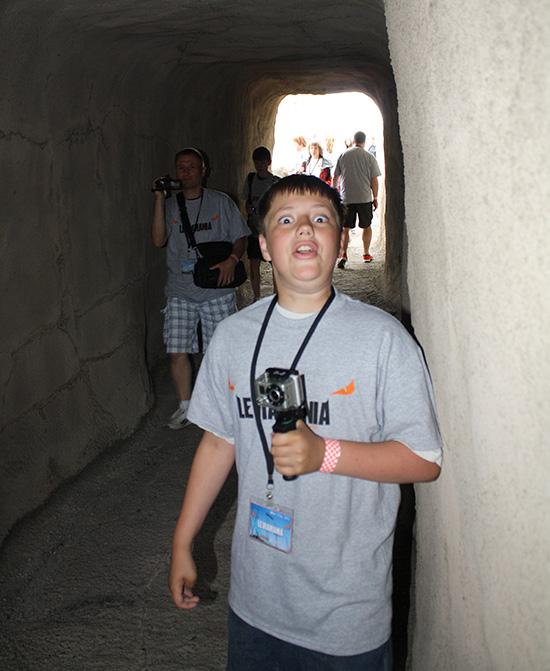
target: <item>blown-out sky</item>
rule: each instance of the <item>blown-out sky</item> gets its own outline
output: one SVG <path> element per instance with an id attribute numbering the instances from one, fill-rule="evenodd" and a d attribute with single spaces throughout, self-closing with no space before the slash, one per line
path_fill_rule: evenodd
<path id="1" fill-rule="evenodd" d="M 335 163 L 339 155 L 345 148 L 344 140 L 348 137 L 352 138 L 355 131 L 364 131 L 367 137 L 366 146 L 368 150 L 374 136 L 377 150 L 377 160 L 383 170 L 383 123 L 379 109 L 372 99 L 362 93 L 350 92 L 349 93 L 318 95 L 288 95 L 280 104 L 276 121 L 272 171 L 277 172 L 283 170 L 292 172 L 297 160 L 296 146 L 292 141 L 297 135 L 303 135 L 307 141 L 316 140 L 324 147 L 326 138 L 331 137 L 335 139 L 331 160 Z"/>

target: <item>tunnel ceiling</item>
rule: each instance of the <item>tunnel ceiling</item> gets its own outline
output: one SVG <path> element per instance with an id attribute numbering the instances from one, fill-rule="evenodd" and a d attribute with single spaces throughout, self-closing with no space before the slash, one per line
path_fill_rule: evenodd
<path id="1" fill-rule="evenodd" d="M 178 63 L 202 64 L 213 63 L 280 63 L 293 64 L 310 62 L 313 69 L 315 64 L 374 63 L 384 69 L 390 67 L 383 4 L 382 0 L 355 0 L 339 3 L 328 0 L 281 0 L 261 3 L 256 0 L 239 0 L 235 3 L 224 0 L 141 0 L 130 2 L 126 0 L 40 0 L 12 1 L 2 12 L 13 27 L 14 37 L 20 27 L 34 25 L 33 31 L 46 48 L 63 50 L 64 38 L 79 36 L 82 49 L 100 46 L 120 58 L 126 55 L 155 69 Z"/>

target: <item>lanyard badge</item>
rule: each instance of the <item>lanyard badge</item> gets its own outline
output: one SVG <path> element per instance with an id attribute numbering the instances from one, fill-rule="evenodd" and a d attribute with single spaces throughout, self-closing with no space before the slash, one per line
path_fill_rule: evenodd
<path id="1" fill-rule="evenodd" d="M 297 370 L 291 370 L 279 368 L 268 368 L 254 383 L 255 390 L 254 397 L 256 405 L 270 408 L 274 413 L 276 421 L 272 430 L 277 433 L 284 433 L 294 430 L 298 419 L 306 419 L 307 407 L 304 376 L 299 374 Z M 276 506 L 273 501 L 273 482 L 267 484 L 266 501 L 261 501 L 253 497 L 250 503 L 250 537 L 269 546 L 287 553 L 291 552 L 294 513 L 291 509 Z M 271 471 L 268 476 L 272 478 L 273 461 L 269 452 Z M 282 476 L 287 481 L 295 480 L 297 476 Z"/>
<path id="2" fill-rule="evenodd" d="M 255 418 L 265 457 L 268 475 L 265 499 L 261 500 L 254 497 L 250 499 L 250 512 L 249 537 L 287 554 L 291 552 L 294 514 L 292 510 L 275 505 L 273 500 L 274 486 L 273 477 L 274 465 L 260 417 L 260 406 L 269 407 L 273 412 L 276 420 L 272 430 L 277 433 L 284 433 L 294 430 L 299 419 L 305 419 L 307 415 L 307 407 L 305 379 L 296 368 L 298 362 L 316 328 L 335 296 L 333 287 L 330 295 L 308 331 L 289 369 L 281 368 L 269 368 L 256 379 L 255 371 L 260 349 L 269 321 L 278 299 L 277 294 L 269 306 L 260 331 L 251 363 L 250 382 Z M 296 480 L 297 476 L 283 476 L 286 481 Z"/>
<path id="3" fill-rule="evenodd" d="M 262 342 L 270 319 L 278 300 L 278 294 L 274 297 L 267 311 L 259 333 L 251 363 L 250 378 L 250 384 L 255 418 L 266 461 L 268 476 L 266 500 L 270 501 L 273 497 L 273 473 L 274 467 L 273 462 L 261 421 L 260 412 L 260 405 L 264 405 L 274 410 L 276 422 L 273 428 L 275 432 L 284 433 L 295 429 L 297 421 L 306 417 L 307 411 L 304 376 L 300 375 L 296 368 L 299 361 L 317 326 L 335 297 L 335 289 L 331 287 L 331 293 L 315 319 L 304 339 L 289 369 L 277 368 L 269 368 L 256 380 L 256 366 Z M 284 480 L 295 480 L 297 476 L 285 477 Z"/>
<path id="4" fill-rule="evenodd" d="M 292 545 L 293 517 L 293 510 L 274 505 L 272 502 L 263 501 L 251 496 L 250 505 L 250 520 L 249 535 L 252 539 L 260 542 L 268 546 L 286 553 L 290 553 Z"/>

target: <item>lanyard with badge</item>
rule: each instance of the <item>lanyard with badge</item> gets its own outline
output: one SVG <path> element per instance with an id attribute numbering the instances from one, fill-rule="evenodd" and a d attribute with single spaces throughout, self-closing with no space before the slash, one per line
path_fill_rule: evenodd
<path id="1" fill-rule="evenodd" d="M 195 258 L 190 259 L 189 255 L 194 246 L 191 241 L 192 230 L 186 207 L 186 200 L 181 193 L 177 195 L 177 200 L 180 210 L 180 214 L 183 230 L 186 236 L 188 244 L 187 253 L 187 258 L 181 261 L 181 272 L 185 274 L 193 273 L 196 260 Z M 196 230 L 199 218 L 202 206 L 204 191 L 201 191 L 200 199 L 195 221 L 195 228 Z"/>
<path id="2" fill-rule="evenodd" d="M 309 329 L 289 369 L 277 368 L 268 368 L 260 377 L 256 378 L 256 367 L 263 339 L 269 322 L 278 300 L 276 294 L 266 313 L 256 344 L 251 364 L 250 381 L 255 419 L 262 444 L 267 468 L 268 478 L 264 500 L 251 496 L 249 533 L 250 537 L 276 549 L 289 553 L 291 549 L 294 514 L 292 510 L 274 504 L 273 460 L 261 421 L 260 406 L 266 407 L 273 411 L 276 420 L 272 430 L 277 433 L 284 433 L 294 430 L 298 419 L 305 419 L 307 412 L 307 403 L 304 376 L 298 373 L 297 364 L 319 323 L 335 297 L 335 290 L 331 286 L 331 293 Z M 295 480 L 298 476 L 283 476 L 284 480 L 290 481 Z"/>

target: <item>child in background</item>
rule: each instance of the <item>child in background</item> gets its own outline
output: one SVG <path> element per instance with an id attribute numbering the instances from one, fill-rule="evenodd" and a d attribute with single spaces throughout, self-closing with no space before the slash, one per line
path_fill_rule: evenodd
<path id="1" fill-rule="evenodd" d="M 250 278 L 255 301 L 260 299 L 260 267 L 262 256 L 258 241 L 259 229 L 259 218 L 257 212 L 257 205 L 264 192 L 279 178 L 268 171 L 271 164 L 271 154 L 268 148 L 260 146 L 253 151 L 252 158 L 256 171 L 248 174 L 243 186 L 241 198 L 245 201 L 245 208 L 248 215 L 247 222 L 251 232 L 249 237 L 247 250 L 250 266 Z"/>
<path id="2" fill-rule="evenodd" d="M 256 303 L 223 321 L 217 328 L 200 369 L 188 417 L 205 431 L 195 456 L 173 542 L 169 584 L 176 607 L 185 610 L 196 608 L 199 599 L 191 592 L 198 573 L 192 555 L 192 543 L 235 461 L 240 480 L 232 550 L 229 624 L 228 669 L 232 671 L 391 670 L 391 571 L 393 536 L 400 495 L 399 483 L 434 481 L 440 472 L 441 446 L 430 379 L 420 349 L 399 322 L 385 312 L 335 291 L 330 282 L 341 242 L 343 208 L 338 192 L 316 177 L 293 174 L 277 182 L 260 201 L 260 246 L 265 258 L 271 260 L 279 294 Z M 272 402 L 308 410 L 287 432 L 272 432 L 273 421 L 282 415 L 256 404 L 257 390 L 252 382 L 273 367 L 298 371 L 292 375 L 304 380 L 307 399 L 285 380 L 281 401 L 274 393 Z"/>

